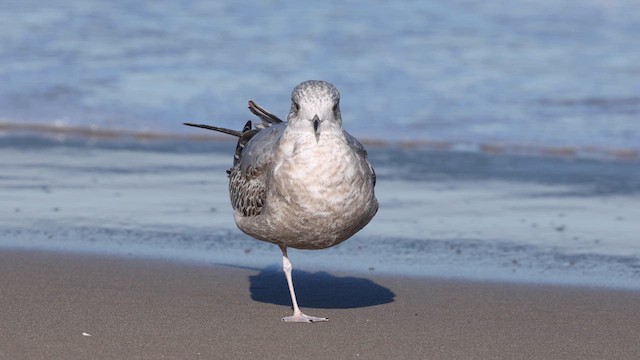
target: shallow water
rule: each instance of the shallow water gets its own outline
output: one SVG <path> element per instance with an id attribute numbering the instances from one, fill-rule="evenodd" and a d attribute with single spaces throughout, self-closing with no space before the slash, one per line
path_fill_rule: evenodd
<path id="1" fill-rule="evenodd" d="M 377 195 L 381 209 L 372 222 L 353 238 L 333 248 L 320 251 L 291 251 L 292 260 L 299 270 L 335 270 L 473 279 L 602 286 L 640 289 L 640 168 L 637 163 L 469 153 L 374 147 L 368 150 L 378 175 Z M 233 143 L 175 142 L 134 142 L 122 140 L 68 139 L 62 141 L 36 137 L 0 136 L 0 247 L 101 253 L 140 257 L 154 257 L 259 268 L 281 265 L 278 247 L 251 239 L 235 228 L 228 198 L 226 171 L 232 160 Z"/>
<path id="2" fill-rule="evenodd" d="M 4 1 L 0 13 L 0 85 L 0 120 L 172 132 L 192 131 L 177 125 L 184 121 L 212 122 L 237 129 L 248 117 L 246 102 L 250 98 L 283 117 L 287 113 L 289 94 L 295 83 L 315 77 L 335 83 L 342 92 L 342 108 L 346 127 L 358 137 L 443 141 L 459 144 L 508 144 L 575 148 L 640 149 L 640 3 L 634 0 L 540 1 L 405 1 L 395 3 L 327 0 L 313 5 L 290 1 L 180 1 L 156 2 L 56 0 L 52 1 Z"/>

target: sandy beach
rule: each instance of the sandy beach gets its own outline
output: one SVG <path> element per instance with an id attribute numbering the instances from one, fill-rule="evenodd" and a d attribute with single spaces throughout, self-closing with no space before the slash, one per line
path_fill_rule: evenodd
<path id="1" fill-rule="evenodd" d="M 311 273 L 294 270 L 303 306 L 309 313 L 330 317 L 330 323 L 312 324 L 285 324 L 278 319 L 290 312 L 283 274 L 275 269 L 248 269 L 200 265 L 154 260 L 47 252 L 1 250 L 0 259 L 2 297 L 0 319 L 0 357 L 4 359 L 98 359 L 121 358 L 133 359 L 236 358 L 292 359 L 301 358 L 337 359 L 346 358 L 386 359 L 637 359 L 640 355 L 639 335 L 640 293 L 612 290 L 421 279 L 336 273 Z"/>

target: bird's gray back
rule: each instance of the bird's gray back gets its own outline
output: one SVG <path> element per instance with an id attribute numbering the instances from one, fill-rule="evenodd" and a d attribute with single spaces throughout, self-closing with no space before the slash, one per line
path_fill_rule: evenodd
<path id="1" fill-rule="evenodd" d="M 241 154 L 237 165 L 240 170 L 245 174 L 249 173 L 255 169 L 270 165 L 273 161 L 275 150 L 282 135 L 288 123 L 284 122 L 278 124 L 272 125 L 258 131 L 258 133 L 251 138 L 244 148 Z"/>

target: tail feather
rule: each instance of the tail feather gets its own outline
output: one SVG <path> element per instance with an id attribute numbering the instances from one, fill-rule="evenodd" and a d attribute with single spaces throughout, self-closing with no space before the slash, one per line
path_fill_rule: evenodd
<path id="1" fill-rule="evenodd" d="M 260 118 L 262 123 L 257 125 L 252 130 L 252 122 L 248 121 L 241 131 L 234 130 L 203 124 L 187 123 L 183 123 L 184 125 L 216 131 L 238 137 L 238 141 L 234 156 L 234 168 L 238 163 L 242 157 L 242 153 L 246 145 L 253 136 L 263 129 L 271 125 L 284 122 L 281 119 L 265 110 L 254 102 L 250 100 L 248 103 L 249 110 L 255 115 Z"/>
<path id="2" fill-rule="evenodd" d="M 208 125 L 202 124 L 186 123 L 182 123 L 185 125 L 189 126 L 202 128 L 206 129 L 220 132 L 238 137 L 242 137 L 244 131 L 246 131 L 247 130 L 239 131 Z"/>

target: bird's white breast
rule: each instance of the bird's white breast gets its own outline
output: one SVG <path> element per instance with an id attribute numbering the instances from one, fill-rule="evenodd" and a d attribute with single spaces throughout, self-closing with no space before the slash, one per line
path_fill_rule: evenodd
<path id="1" fill-rule="evenodd" d="M 377 211 L 377 204 L 373 190 L 373 183 L 366 160 L 349 146 L 341 133 L 322 133 L 318 142 L 313 135 L 298 134 L 288 137 L 283 136 L 269 181 L 266 203 L 260 222 L 262 228 L 263 240 L 282 243 L 287 246 L 301 248 L 326 248 L 345 240 L 366 225 Z"/>

